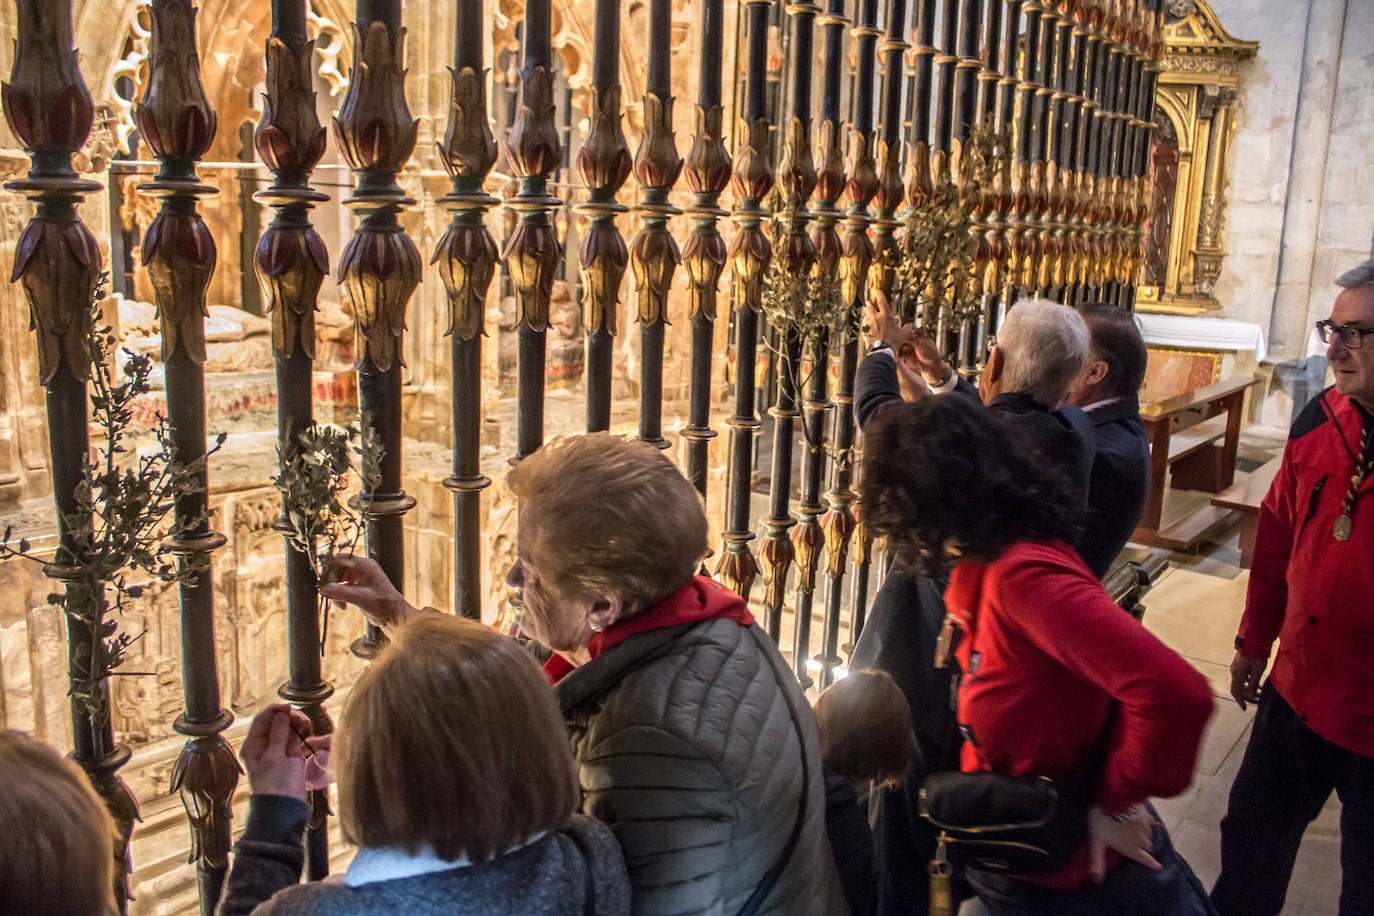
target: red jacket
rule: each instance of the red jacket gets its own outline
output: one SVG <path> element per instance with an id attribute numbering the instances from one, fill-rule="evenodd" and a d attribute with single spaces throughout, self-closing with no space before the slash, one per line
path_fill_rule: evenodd
<path id="1" fill-rule="evenodd" d="M 1364 416 L 1352 400 L 1329 389 L 1308 404 L 1293 426 L 1278 475 L 1261 505 L 1245 609 L 1235 647 L 1246 655 L 1268 657 L 1276 637 L 1280 647 L 1269 679 L 1306 725 L 1325 739 L 1363 756 L 1374 756 L 1374 556 L 1374 478 L 1363 481 L 1352 515 L 1352 536 L 1345 542 L 1334 539 L 1333 526 L 1341 511 L 1360 450 Z"/>
<path id="2" fill-rule="evenodd" d="M 1151 796 L 1170 797 L 1189 787 L 1203 729 L 1214 705 L 1206 679 L 1113 602 L 1077 554 L 1064 542 L 1016 544 L 990 565 L 966 561 L 955 568 L 945 597 L 948 609 L 965 633 L 956 651 L 963 670 L 958 699 L 958 716 L 965 733 L 963 770 L 1063 778 L 1077 771 L 1102 728 L 1112 698 L 1122 705 L 1096 801 L 1107 812 L 1123 811 Z M 1039 882 L 1062 890 L 1082 886 L 1089 881 L 1085 848 L 1057 874 Z"/>

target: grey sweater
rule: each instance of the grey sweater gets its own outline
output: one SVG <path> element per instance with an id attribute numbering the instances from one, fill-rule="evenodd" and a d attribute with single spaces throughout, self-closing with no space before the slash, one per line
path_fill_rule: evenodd
<path id="1" fill-rule="evenodd" d="M 409 916 L 437 916 L 441 914 L 556 914 L 566 916 L 629 914 L 629 886 L 622 855 L 612 832 L 598 821 L 576 814 L 565 829 L 549 834 L 528 846 L 482 864 L 350 887 L 338 882 L 299 883 L 304 857 L 302 840 L 308 809 L 304 802 L 290 797 L 252 795 L 247 827 L 239 840 L 218 913 L 222 916 L 251 913 L 257 916 L 365 916 L 369 914 L 405 914 Z"/>

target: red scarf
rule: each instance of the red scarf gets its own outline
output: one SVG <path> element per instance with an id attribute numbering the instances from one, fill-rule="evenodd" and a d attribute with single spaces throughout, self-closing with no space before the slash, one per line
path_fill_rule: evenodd
<path id="1" fill-rule="evenodd" d="M 731 619 L 743 626 L 753 625 L 754 619 L 743 598 L 708 577 L 697 575 L 661 602 L 646 611 L 613 624 L 603 631 L 593 634 L 587 645 L 590 656 L 594 658 L 636 634 L 714 618 Z M 555 652 L 543 666 L 549 684 L 555 684 L 577 667 Z"/>

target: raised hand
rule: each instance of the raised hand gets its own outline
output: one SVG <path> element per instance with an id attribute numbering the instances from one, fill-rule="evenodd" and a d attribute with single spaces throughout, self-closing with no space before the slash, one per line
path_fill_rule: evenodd
<path id="1" fill-rule="evenodd" d="M 377 563 L 370 558 L 347 555 L 330 558 L 326 582 L 320 585 L 319 594 L 341 606 L 352 604 L 358 607 L 372 624 L 379 627 L 389 635 L 394 628 L 420 612 L 406 601 Z"/>
<path id="2" fill-rule="evenodd" d="M 866 304 L 866 320 L 865 339 L 870 344 L 881 340 L 889 345 L 898 354 L 908 343 L 914 331 L 908 326 L 903 326 L 892 312 L 883 295 L 876 295 Z"/>

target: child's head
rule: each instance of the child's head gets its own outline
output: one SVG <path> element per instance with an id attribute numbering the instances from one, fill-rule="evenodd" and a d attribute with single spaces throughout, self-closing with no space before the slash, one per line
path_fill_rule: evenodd
<path id="1" fill-rule="evenodd" d="M 894 787 L 899 785 L 913 756 L 918 753 L 907 700 L 892 678 L 886 672 L 866 670 L 854 672 L 834 684 L 820 695 L 815 705 L 823 759 L 831 769 L 850 780 L 867 781 Z"/>
<path id="2" fill-rule="evenodd" d="M 114 867 L 113 850 L 114 828 L 111 816 L 79 766 L 47 745 L 14 731 L 0 731 L 0 858 L 0 913 L 53 914 L 80 913 L 115 914 L 113 893 Z"/>

